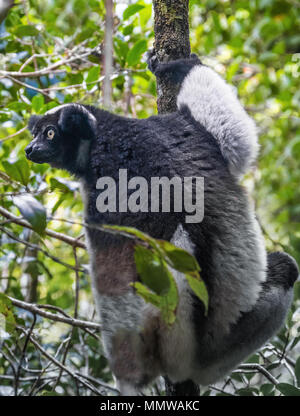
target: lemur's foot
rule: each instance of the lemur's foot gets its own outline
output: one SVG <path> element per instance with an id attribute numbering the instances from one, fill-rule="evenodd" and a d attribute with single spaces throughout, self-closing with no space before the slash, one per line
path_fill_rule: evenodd
<path id="1" fill-rule="evenodd" d="M 157 67 L 159 64 L 159 62 L 155 52 L 155 51 L 154 47 L 153 49 L 149 50 L 146 55 L 146 60 L 148 67 L 149 70 L 154 74 L 155 74 Z"/>
<path id="2" fill-rule="evenodd" d="M 192 53 L 191 54 L 189 59 L 193 61 L 195 61 L 201 64 L 202 64 L 202 63 L 200 59 L 197 55 L 198 54 Z"/>
<path id="3" fill-rule="evenodd" d="M 159 62 L 155 52 L 155 49 L 152 49 L 147 52 L 146 59 L 148 66 L 149 70 L 154 74 L 157 76 L 166 71 L 168 71 L 169 67 L 180 64 L 186 65 L 190 68 L 197 64 L 200 65 L 202 64 L 200 60 L 196 54 L 192 53 L 189 58 L 184 58 L 173 61 L 163 62 Z"/>

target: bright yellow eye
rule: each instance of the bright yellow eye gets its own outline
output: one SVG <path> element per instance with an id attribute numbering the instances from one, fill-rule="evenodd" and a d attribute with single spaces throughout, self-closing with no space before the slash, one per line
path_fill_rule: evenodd
<path id="1" fill-rule="evenodd" d="M 47 133 L 47 135 L 48 139 L 52 140 L 54 138 L 55 134 L 54 130 L 53 129 L 49 129 Z"/>

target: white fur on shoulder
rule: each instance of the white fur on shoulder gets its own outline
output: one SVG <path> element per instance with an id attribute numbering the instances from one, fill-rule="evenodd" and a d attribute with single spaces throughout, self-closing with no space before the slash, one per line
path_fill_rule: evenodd
<path id="1" fill-rule="evenodd" d="M 254 161 L 258 152 L 258 142 L 255 123 L 246 113 L 232 89 L 218 74 L 208 67 L 201 65 L 196 65 L 189 73 L 186 77 L 183 83 L 177 99 L 177 105 L 179 109 L 183 106 L 187 106 L 191 112 L 192 116 L 199 122 L 212 134 L 219 144 L 223 156 L 227 162 L 232 175 L 239 176 L 246 172 Z"/>

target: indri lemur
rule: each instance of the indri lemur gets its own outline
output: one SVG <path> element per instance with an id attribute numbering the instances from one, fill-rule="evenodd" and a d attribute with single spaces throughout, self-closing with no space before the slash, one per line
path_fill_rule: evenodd
<path id="1" fill-rule="evenodd" d="M 95 107 L 78 104 L 66 104 L 50 110 L 43 116 L 32 116 L 28 124 L 34 138 L 26 149 L 27 158 L 37 163 L 48 163 L 54 167 L 66 169 L 80 179 L 85 207 L 85 222 L 96 224 L 119 224 L 136 227 L 156 238 L 168 240 L 192 253 L 198 260 L 209 294 L 209 308 L 207 317 L 201 302 L 189 288 L 183 275 L 175 271 L 175 277 L 180 295 L 176 323 L 167 327 L 156 309 L 136 295 L 130 283 L 139 279 L 133 256 L 133 241 L 125 237 L 111 235 L 88 227 L 86 232 L 95 300 L 103 326 L 102 337 L 106 353 L 122 394 L 132 394 L 159 375 L 165 375 L 173 382 L 190 380 L 203 385 L 213 383 L 229 372 L 276 333 L 284 322 L 292 297 L 292 287 L 298 276 L 297 264 L 289 255 L 281 252 L 266 254 L 263 237 L 247 195 L 239 180 L 255 160 L 258 146 L 255 126 L 242 107 L 231 88 L 211 69 L 204 65 L 193 55 L 188 59 L 160 64 L 152 53 L 149 59 L 149 67 L 157 77 L 165 77 L 178 85 L 177 111 L 173 114 L 154 116 L 141 120 L 122 117 Z M 184 223 L 185 213 L 117 212 L 99 213 L 96 208 L 96 200 L 100 190 L 95 189 L 98 178 L 108 176 L 118 180 L 118 169 L 128 169 L 128 179 L 140 175 L 150 181 L 151 177 L 204 177 L 204 220 L 200 223 Z"/>

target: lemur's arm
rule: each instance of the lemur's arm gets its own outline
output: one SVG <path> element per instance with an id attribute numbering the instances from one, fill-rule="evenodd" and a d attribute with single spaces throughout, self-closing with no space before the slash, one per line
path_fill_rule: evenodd
<path id="1" fill-rule="evenodd" d="M 190 58 L 167 62 L 168 63 L 160 63 L 153 52 L 148 53 L 148 65 L 150 70 L 159 78 L 165 77 L 177 84 L 180 84 L 180 90 L 177 99 L 177 105 L 179 110 L 187 107 L 192 115 L 215 139 L 218 143 L 222 154 L 226 162 L 231 173 L 235 176 L 239 177 L 247 171 L 256 159 L 259 146 L 256 131 L 256 127 L 253 121 L 247 114 L 241 105 L 231 86 L 227 84 L 217 73 L 210 68 L 202 64 L 195 54 L 192 54 Z"/>

